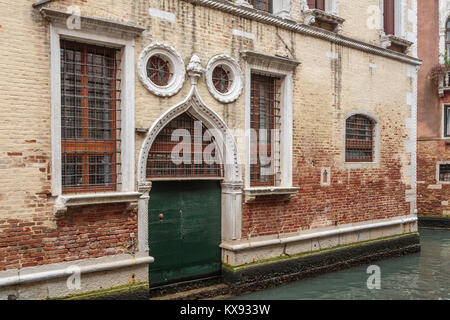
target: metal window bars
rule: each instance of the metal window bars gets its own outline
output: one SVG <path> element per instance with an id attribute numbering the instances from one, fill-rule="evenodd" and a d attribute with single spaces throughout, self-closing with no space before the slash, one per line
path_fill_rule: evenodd
<path id="1" fill-rule="evenodd" d="M 223 94 L 223 93 L 227 93 L 232 83 L 232 79 L 230 77 L 229 72 L 225 70 L 222 66 L 218 66 L 213 70 L 212 77 L 213 85 L 217 91 Z"/>
<path id="2" fill-rule="evenodd" d="M 120 183 L 120 136 L 121 102 L 120 77 L 120 65 L 118 49 L 97 46 L 65 40 L 61 40 L 61 136 L 62 158 L 62 180 L 63 192 L 69 193 L 115 191 Z"/>
<path id="3" fill-rule="evenodd" d="M 439 181 L 448 182 L 450 182 L 450 164 L 440 164 L 439 167 Z"/>
<path id="4" fill-rule="evenodd" d="M 251 147 L 250 182 L 251 186 L 275 186 L 279 184 L 280 162 L 280 136 L 279 131 L 281 118 L 280 113 L 280 94 L 279 85 L 280 79 L 255 73 L 251 75 L 251 104 L 250 125 L 254 135 L 251 142 Z"/>
<path id="5" fill-rule="evenodd" d="M 372 120 L 367 117 L 363 115 L 353 115 L 347 119 L 346 124 L 346 162 L 373 162 L 373 138 L 374 124 Z"/>
<path id="6" fill-rule="evenodd" d="M 157 55 L 153 55 L 148 61 L 147 66 L 147 75 L 151 81 L 155 84 L 159 86 L 166 86 L 171 78 L 173 74 L 170 67 L 169 62 L 165 59 Z"/>
<path id="7" fill-rule="evenodd" d="M 161 179 L 184 178 L 218 178 L 223 177 L 223 170 L 222 165 L 217 153 L 218 151 L 213 136 L 209 142 L 208 139 L 204 139 L 207 128 L 188 113 L 184 113 L 168 123 L 161 131 L 156 138 L 148 154 L 146 176 L 154 180 Z M 197 121 L 197 125 L 201 125 L 200 132 L 196 132 L 195 123 Z M 201 137 L 195 136 L 200 134 Z M 206 151 L 204 150 L 209 147 Z"/>

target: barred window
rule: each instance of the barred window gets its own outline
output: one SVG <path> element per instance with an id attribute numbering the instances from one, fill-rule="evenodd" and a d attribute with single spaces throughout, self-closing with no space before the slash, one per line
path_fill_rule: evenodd
<path id="1" fill-rule="evenodd" d="M 249 3 L 256 9 L 265 11 L 271 13 L 273 13 L 273 7 L 272 0 L 249 0 Z"/>
<path id="2" fill-rule="evenodd" d="M 374 131 L 374 122 L 369 118 L 360 114 L 349 117 L 346 121 L 346 162 L 372 162 L 374 158 L 374 145 L 373 141 Z"/>
<path id="3" fill-rule="evenodd" d="M 251 151 L 250 184 L 253 186 L 273 186 L 279 183 L 277 175 L 279 171 L 279 154 L 280 136 L 277 130 L 280 128 L 280 94 L 279 85 L 280 79 L 263 75 L 251 74 L 251 109 L 250 120 L 251 128 L 256 135 L 252 139 Z"/>
<path id="4" fill-rule="evenodd" d="M 444 182 L 450 182 L 450 164 L 440 164 L 439 167 L 439 181 Z"/>
<path id="5" fill-rule="evenodd" d="M 308 0 L 308 5 L 309 9 L 318 9 L 324 11 L 325 11 L 325 0 Z"/>
<path id="6" fill-rule="evenodd" d="M 176 178 L 219 178 L 223 176 L 223 170 L 217 153 L 218 151 L 213 136 L 206 137 L 207 128 L 197 120 L 187 113 L 184 113 L 171 121 L 163 128 L 154 141 L 149 152 L 147 160 L 147 178 L 155 179 Z M 176 161 L 172 158 L 172 152 L 177 146 L 183 142 L 190 144 L 183 146 L 183 152 L 191 152 L 185 159 L 186 154 L 176 154 L 181 158 Z M 173 141 L 173 132 L 178 129 L 182 129 L 184 133 L 181 141 Z M 202 127 L 201 133 L 202 137 L 195 137 L 196 132 L 195 125 L 196 120 Z M 200 146 L 195 145 L 196 141 L 202 141 Z M 182 131 L 177 132 L 182 134 Z"/>
<path id="7" fill-rule="evenodd" d="M 62 180 L 63 192 L 115 191 L 119 180 L 120 156 L 120 81 L 118 77 L 120 63 L 117 59 L 118 55 L 115 49 L 74 42 L 61 39 L 60 45 L 61 49 L 61 139 L 62 161 Z"/>

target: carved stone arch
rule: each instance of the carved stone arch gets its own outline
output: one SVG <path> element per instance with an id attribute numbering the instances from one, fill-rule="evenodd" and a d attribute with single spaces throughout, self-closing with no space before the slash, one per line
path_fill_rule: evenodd
<path id="1" fill-rule="evenodd" d="M 153 143 L 160 132 L 168 123 L 183 113 L 187 112 L 199 120 L 209 129 L 215 129 L 224 143 L 219 143 L 218 146 L 224 169 L 224 181 L 230 183 L 242 183 L 241 165 L 236 142 L 228 127 L 218 114 L 206 106 L 199 96 L 195 85 L 188 96 L 184 101 L 165 112 L 150 128 L 145 139 L 139 155 L 138 172 L 138 183 L 145 182 L 147 179 L 146 175 L 147 157 Z"/>
<path id="2" fill-rule="evenodd" d="M 221 203 L 222 219 L 222 241 L 241 239 L 242 227 L 242 191 L 243 185 L 240 159 L 236 142 L 228 127 L 218 114 L 212 110 L 203 102 L 198 93 L 196 85 L 193 85 L 189 94 L 185 100 L 169 109 L 158 119 L 153 124 L 150 128 L 143 143 L 139 154 L 138 171 L 138 188 L 142 195 L 139 202 L 138 215 L 138 242 L 140 251 L 148 251 L 148 201 L 151 196 L 151 179 L 147 179 L 146 172 L 148 154 L 156 138 L 162 129 L 171 121 L 183 113 L 187 112 L 197 119 L 201 121 L 206 128 L 213 129 L 225 139 L 225 143 L 217 144 L 223 164 L 224 179 L 222 182 L 222 199 Z"/>

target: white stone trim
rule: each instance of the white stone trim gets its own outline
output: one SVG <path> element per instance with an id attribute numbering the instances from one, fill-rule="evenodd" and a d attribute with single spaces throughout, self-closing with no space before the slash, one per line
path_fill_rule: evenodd
<path id="1" fill-rule="evenodd" d="M 448 1 L 446 0 L 439 0 L 439 39 L 440 37 L 439 45 L 439 49 L 440 53 L 444 53 L 446 49 L 445 45 L 446 39 L 446 23 L 449 18 L 450 20 L 450 5 L 448 5 Z M 444 58 L 440 56 L 439 60 L 442 65 L 444 62 Z"/>
<path id="2" fill-rule="evenodd" d="M 441 115 L 442 115 L 441 123 L 442 131 L 441 129 L 442 139 L 445 140 L 450 140 L 450 136 L 445 136 L 445 115 L 445 107 L 449 107 L 450 109 L 450 103 L 444 103 L 440 106 L 442 107 L 442 111 Z M 450 126 L 450 123 L 447 124 Z"/>
<path id="3" fill-rule="evenodd" d="M 62 194 L 61 136 L 61 90 L 60 61 L 60 37 L 82 42 L 86 42 L 105 45 L 122 48 L 122 57 L 121 62 L 122 78 L 121 85 L 122 95 L 121 144 L 121 190 L 116 190 L 119 192 L 130 192 L 135 190 L 134 169 L 135 164 L 134 155 L 134 80 L 134 39 L 123 39 L 90 33 L 79 30 L 71 30 L 50 24 L 51 77 L 51 130 L 52 152 L 52 196 L 58 196 Z"/>
<path id="4" fill-rule="evenodd" d="M 149 8 L 148 12 L 151 17 L 155 17 L 164 20 L 174 23 L 176 22 L 176 16 L 172 12 L 164 11 L 160 10 L 156 8 Z"/>
<path id="5" fill-rule="evenodd" d="M 280 153 L 280 184 L 273 187 L 288 188 L 292 188 L 293 134 L 293 74 L 295 69 L 300 63 L 294 60 L 250 51 L 242 51 L 241 54 L 246 63 L 245 70 L 245 132 L 249 133 L 251 128 L 250 120 L 251 104 L 251 76 L 252 72 L 263 73 L 281 78 L 281 102 Z M 246 191 L 252 189 L 250 182 L 250 172 L 251 156 L 250 154 L 251 138 L 250 134 L 246 134 L 245 176 L 244 182 Z"/>
<path id="6" fill-rule="evenodd" d="M 256 21 L 270 25 L 276 26 L 280 28 L 313 37 L 365 52 L 385 57 L 414 65 L 422 65 L 422 60 L 404 54 L 385 49 L 379 46 L 355 39 L 353 39 L 310 26 L 287 19 L 285 19 L 249 8 L 237 5 L 227 1 L 203 0 L 181 0 L 196 5 L 200 5 L 225 12 L 247 19 Z"/>
<path id="7" fill-rule="evenodd" d="M 72 274 L 69 268 L 75 266 L 79 267 L 80 274 L 83 275 L 90 273 L 99 272 L 145 264 L 149 264 L 154 262 L 154 258 L 149 256 L 141 255 L 133 255 L 123 254 L 121 255 L 111 256 L 99 258 L 87 259 L 45 265 L 34 267 L 29 267 L 18 269 L 14 269 L 0 272 L 0 287 L 25 284 L 64 277 L 68 277 Z"/>
<path id="8" fill-rule="evenodd" d="M 234 101 L 238 99 L 242 92 L 243 86 L 243 77 L 241 69 L 237 61 L 230 56 L 225 54 L 220 54 L 222 55 L 217 55 L 211 58 L 206 68 L 206 83 L 209 91 L 213 96 L 217 100 L 224 103 L 229 103 Z M 223 65 L 230 70 L 230 72 L 232 79 L 232 83 L 227 93 L 221 93 L 216 90 L 213 83 L 212 79 L 212 75 L 215 68 L 221 65 Z"/>
<path id="9" fill-rule="evenodd" d="M 186 72 L 183 60 L 177 51 L 172 47 L 163 43 L 156 42 L 145 47 L 138 57 L 138 75 L 140 80 L 149 91 L 158 96 L 169 97 L 174 95 L 179 92 L 183 85 L 185 80 L 185 74 Z M 169 82 L 166 86 L 159 86 L 153 83 L 147 76 L 147 66 L 148 60 L 154 55 L 160 55 L 169 61 L 170 67 L 173 74 Z"/>
<path id="10" fill-rule="evenodd" d="M 352 169 L 359 169 L 367 167 L 376 167 L 380 165 L 380 129 L 380 123 L 379 119 L 375 115 L 370 112 L 366 110 L 359 109 L 350 112 L 345 115 L 343 122 L 343 146 L 342 150 L 343 150 L 342 160 L 345 168 Z M 363 115 L 371 119 L 374 123 L 373 146 L 374 149 L 373 152 L 374 161 L 370 162 L 346 162 L 346 122 L 348 118 L 352 116 L 358 114 Z"/>
<path id="11" fill-rule="evenodd" d="M 417 139 L 417 109 L 418 75 L 418 67 L 411 66 L 407 66 L 406 76 L 411 79 L 412 87 L 412 92 L 408 92 L 406 96 L 406 103 L 410 108 L 410 117 L 406 117 L 405 124 L 406 128 L 410 131 L 409 135 L 410 139 L 406 142 L 405 151 L 411 155 L 411 165 L 406 168 L 408 174 L 411 180 L 411 189 L 407 190 L 406 201 L 411 203 L 411 214 L 417 214 Z M 414 50 L 418 50 L 416 44 Z"/>
<path id="12" fill-rule="evenodd" d="M 446 184 L 450 184 L 450 181 L 440 181 L 440 165 L 450 165 L 450 161 L 438 161 L 436 164 L 436 184 L 439 185 Z"/>
<path id="13" fill-rule="evenodd" d="M 141 194 L 137 192 L 106 192 L 104 193 L 89 193 L 85 194 L 65 195 L 60 195 L 56 198 L 54 208 L 54 213 L 59 214 L 67 211 L 67 207 L 72 207 L 88 205 L 97 204 L 124 203 L 132 203 L 137 201 Z"/>
<path id="14" fill-rule="evenodd" d="M 281 18 L 286 19 L 290 19 L 291 17 L 291 12 L 290 14 L 291 8 L 291 0 L 277 0 L 272 2 L 273 4 L 273 14 Z"/>

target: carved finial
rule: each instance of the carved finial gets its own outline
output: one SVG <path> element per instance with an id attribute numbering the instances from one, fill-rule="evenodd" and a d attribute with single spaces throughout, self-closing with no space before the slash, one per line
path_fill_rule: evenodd
<path id="1" fill-rule="evenodd" d="M 205 71 L 201 64 L 200 59 L 195 53 L 191 58 L 191 59 L 187 67 L 187 69 L 188 73 L 191 78 L 192 85 L 196 85 L 199 79 Z"/>

